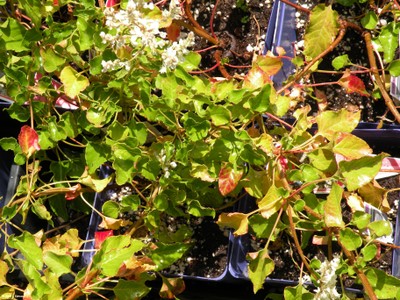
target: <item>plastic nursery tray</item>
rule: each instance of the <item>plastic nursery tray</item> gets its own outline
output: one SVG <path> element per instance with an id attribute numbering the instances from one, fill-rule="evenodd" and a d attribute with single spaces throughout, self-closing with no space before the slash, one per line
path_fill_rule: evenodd
<path id="1" fill-rule="evenodd" d="M 84 250 L 81 262 L 81 266 L 84 267 L 90 264 L 95 253 L 94 249 L 95 247 L 95 242 L 94 240 L 95 234 L 98 230 L 98 225 L 100 224 L 101 220 L 100 216 L 94 211 L 92 211 L 89 222 L 88 230 L 86 238 L 87 241 L 84 246 Z M 217 277 L 207 277 L 187 275 L 188 274 L 179 275 L 166 273 L 165 275 L 172 277 L 183 277 L 184 279 L 204 281 L 219 282 L 229 282 L 234 279 L 231 275 L 228 269 L 229 264 L 229 260 L 231 253 L 232 243 L 234 239 L 233 235 L 230 231 L 227 242 L 228 246 L 227 251 L 227 256 L 226 265 L 225 269 L 222 274 Z M 101 212 L 103 203 L 109 200 L 105 192 L 96 193 L 93 205 L 96 209 Z M 100 169 L 100 178 L 104 178 L 109 176 L 112 171 L 109 167 L 102 166 Z"/>
<path id="2" fill-rule="evenodd" d="M 248 279 L 248 263 L 246 256 L 250 249 L 250 239 L 249 235 L 245 235 L 234 238 L 229 268 L 231 275 L 235 278 Z M 399 173 L 400 165 L 400 159 L 398 158 L 388 157 L 383 160 L 381 171 L 378 173 L 377 178 L 387 178 Z M 400 249 L 394 249 L 392 259 L 392 275 L 400 278 Z M 239 203 L 239 211 L 246 213 L 255 208 L 255 201 L 249 196 Z M 400 246 L 400 208 L 397 213 L 396 223 L 392 235 L 394 245 Z M 387 220 L 386 215 L 377 209 L 369 205 L 366 205 L 365 210 L 371 215 L 373 220 Z M 267 279 L 265 283 L 270 283 L 280 285 L 297 285 L 296 281 L 277 279 Z M 350 291 L 359 292 L 358 290 L 353 289 L 349 289 Z M 330 191 L 326 190 L 321 193 L 327 193 Z M 393 139 L 396 137 L 392 135 L 391 138 Z M 381 144 L 384 141 L 380 140 Z"/>
<path id="3" fill-rule="evenodd" d="M 286 50 L 286 55 L 290 57 L 294 57 L 294 44 L 297 38 L 296 33 L 296 23 L 290 20 L 295 20 L 295 15 L 296 11 L 295 8 L 280 1 L 274 1 L 271 15 L 266 34 L 264 54 L 269 50 L 276 54 L 276 47 L 281 47 Z M 293 64 L 288 59 L 283 60 L 283 65 L 280 71 L 273 76 L 272 80 L 276 86 L 280 86 L 285 79 L 293 72 L 294 68 Z M 296 3 L 296 0 L 291 0 L 292 3 Z"/>

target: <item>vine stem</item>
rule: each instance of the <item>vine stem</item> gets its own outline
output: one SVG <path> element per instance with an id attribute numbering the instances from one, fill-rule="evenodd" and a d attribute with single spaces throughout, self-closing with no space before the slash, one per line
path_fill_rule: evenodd
<path id="1" fill-rule="evenodd" d="M 286 211 L 288 216 L 290 227 L 291 234 L 296 246 L 298 253 L 299 254 L 304 265 L 312 276 L 317 280 L 318 280 L 318 276 L 315 272 L 310 266 L 304 254 L 298 239 L 293 220 L 292 210 L 293 210 L 292 206 L 289 205 Z"/>
<path id="2" fill-rule="evenodd" d="M 309 14 L 312 12 L 310 10 L 295 3 L 293 3 L 289 0 L 281 0 L 279 1 L 295 8 L 296 10 Z"/>
<path id="3" fill-rule="evenodd" d="M 372 74 L 373 74 L 377 83 L 379 89 L 384 99 L 386 105 L 395 118 L 398 123 L 400 123 L 400 114 L 398 111 L 386 89 L 378 70 L 375 57 L 373 50 L 372 40 L 371 35 L 369 32 L 364 32 L 363 34 L 366 45 L 368 56 Z"/>

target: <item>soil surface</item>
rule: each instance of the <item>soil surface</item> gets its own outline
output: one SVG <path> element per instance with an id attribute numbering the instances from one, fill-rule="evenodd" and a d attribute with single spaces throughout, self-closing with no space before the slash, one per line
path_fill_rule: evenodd
<path id="1" fill-rule="evenodd" d="M 267 29 L 273 0 L 221 0 L 217 1 L 201 0 L 193 0 L 192 9 L 193 15 L 197 21 L 210 35 L 215 37 L 219 40 L 220 44 L 219 48 L 202 51 L 212 46 L 209 42 L 202 38 L 197 38 L 195 50 L 200 51 L 202 56 L 201 69 L 206 70 L 215 67 L 217 62 L 215 56 L 218 51 L 225 68 L 228 73 L 233 76 L 236 74 L 245 74 L 251 64 L 252 48 L 258 53 L 262 53 L 264 49 L 264 42 L 266 30 Z M 223 76 L 220 69 L 216 68 L 212 71 L 206 74 L 219 77 Z"/>

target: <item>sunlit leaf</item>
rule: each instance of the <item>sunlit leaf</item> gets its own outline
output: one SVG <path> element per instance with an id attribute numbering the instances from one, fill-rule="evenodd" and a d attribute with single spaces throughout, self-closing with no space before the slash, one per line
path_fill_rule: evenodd
<path id="1" fill-rule="evenodd" d="M 265 281 L 266 277 L 272 273 L 275 267 L 274 261 L 270 258 L 268 252 L 270 251 L 266 248 L 257 252 L 249 253 L 248 256 L 250 260 L 248 267 L 248 271 L 249 277 L 253 285 L 253 290 L 255 294 L 258 291 L 262 288 Z"/>
<path id="2" fill-rule="evenodd" d="M 367 11 L 363 18 L 361 19 L 361 23 L 364 28 L 371 30 L 376 28 L 379 19 L 378 17 L 374 11 L 370 10 L 371 11 Z"/>
<path id="3" fill-rule="evenodd" d="M 350 64 L 351 64 L 351 62 L 347 54 L 345 54 L 334 58 L 332 61 L 332 66 L 336 69 L 334 70 L 338 70 Z"/>
<path id="4" fill-rule="evenodd" d="M 317 119 L 318 129 L 318 133 L 331 140 L 338 132 L 352 132 L 357 126 L 359 122 L 360 118 L 360 111 L 355 112 L 351 112 L 345 109 L 338 111 L 325 111 L 318 115 L 316 119 Z"/>
<path id="5" fill-rule="evenodd" d="M 283 64 L 281 58 L 273 55 L 272 52 L 268 51 L 265 55 L 260 55 L 256 56 L 255 60 L 253 60 L 253 65 L 255 65 L 259 67 L 263 72 L 270 76 L 274 75 L 279 72 Z"/>
<path id="6" fill-rule="evenodd" d="M 242 213 L 236 212 L 232 212 L 234 213 L 222 213 L 220 214 L 217 222 L 219 226 L 223 227 L 227 227 L 235 229 L 234 235 L 242 235 L 247 233 L 248 231 L 248 215 Z"/>
<path id="7" fill-rule="evenodd" d="M 334 153 L 343 155 L 346 159 L 357 159 L 367 155 L 372 154 L 372 150 L 369 146 L 367 142 L 349 133 L 339 133 L 335 141 L 335 144 L 333 148 Z"/>
<path id="8" fill-rule="evenodd" d="M 310 15 L 310 22 L 305 34 L 304 39 L 304 53 L 309 59 L 313 59 L 328 48 L 334 40 L 339 30 L 338 17 L 338 13 L 333 10 L 331 6 L 327 6 L 324 4 L 320 4 L 315 6 Z"/>
<path id="9" fill-rule="evenodd" d="M 35 238 L 31 233 L 25 231 L 19 236 L 11 235 L 8 239 L 8 245 L 13 248 L 18 249 L 29 263 L 34 267 L 40 271 L 43 267 L 42 250 L 37 244 Z"/>
<path id="10" fill-rule="evenodd" d="M 374 291 L 374 292 L 378 299 L 397 299 L 398 292 L 398 288 L 400 285 L 400 279 L 390 275 L 383 271 L 375 268 L 366 268 L 365 274 Z"/>
<path id="11" fill-rule="evenodd" d="M 88 87 L 89 83 L 89 80 L 84 76 L 80 74 L 74 69 L 70 66 L 65 66 L 62 70 L 60 74 L 60 79 L 64 86 L 64 90 L 66 95 L 71 98 L 75 98 L 77 96 L 84 90 Z"/>
<path id="12" fill-rule="evenodd" d="M 362 157 L 362 158 L 350 161 L 342 161 L 338 164 L 342 174 L 346 181 L 346 186 L 349 191 L 353 191 L 367 184 L 373 180 L 380 170 L 382 163 L 383 158 L 388 155 L 384 154 L 378 154 L 380 155 Z"/>
<path id="13" fill-rule="evenodd" d="M 339 231 L 339 240 L 342 246 L 343 245 L 347 250 L 351 251 L 354 251 L 359 248 L 362 244 L 362 239 L 359 234 L 355 233 L 352 229 L 348 228 L 345 228 Z"/>
<path id="14" fill-rule="evenodd" d="M 341 202 L 343 193 L 343 189 L 335 182 L 332 186 L 331 190 L 324 205 L 324 219 L 326 226 L 331 227 L 339 227 L 343 228 L 345 225 L 342 218 Z"/>
<path id="15" fill-rule="evenodd" d="M 387 236 L 392 234 L 392 230 L 391 223 L 388 221 L 380 220 L 379 220 L 371 222 L 368 226 L 368 228 L 372 230 L 375 235 L 379 237 L 383 236 Z"/>
<path id="16" fill-rule="evenodd" d="M 43 255 L 43 259 L 44 263 L 48 266 L 55 275 L 59 277 L 61 275 L 70 273 L 73 260 L 73 258 L 69 255 L 60 255 L 51 251 L 45 251 Z"/>
<path id="17" fill-rule="evenodd" d="M 282 188 L 278 188 L 274 185 L 272 185 L 268 190 L 267 194 L 258 202 L 258 206 L 263 217 L 268 218 L 271 216 L 281 208 L 284 198 L 288 195 L 289 191 Z"/>

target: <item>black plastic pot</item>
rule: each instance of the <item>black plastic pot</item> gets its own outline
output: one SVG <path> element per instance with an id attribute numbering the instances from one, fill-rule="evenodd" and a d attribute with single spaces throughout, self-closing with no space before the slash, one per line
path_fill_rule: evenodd
<path id="1" fill-rule="evenodd" d="M 81 263 L 82 267 L 87 266 L 91 261 L 94 255 L 95 242 L 94 240 L 96 232 L 100 231 L 99 226 L 101 219 L 99 215 L 94 211 L 93 211 L 90 218 L 86 239 L 90 242 L 85 243 L 84 250 Z M 226 241 L 228 249 L 227 260 L 226 267 L 222 274 L 217 277 L 204 277 L 200 276 L 183 274 L 184 275 L 178 275 L 165 273 L 166 276 L 174 277 L 179 276 L 185 279 L 215 282 L 228 282 L 233 279 L 228 271 L 228 267 L 229 263 L 228 258 L 230 257 L 231 247 L 231 241 L 233 241 L 233 235 L 230 233 Z M 95 199 L 93 204 L 97 211 L 102 211 L 102 206 L 108 199 L 106 192 L 96 194 Z M 100 169 L 100 177 L 103 178 L 109 177 L 112 171 L 108 166 L 102 166 Z M 209 235 L 212 241 L 213 232 L 210 232 Z M 219 231 L 218 225 L 215 225 L 217 231 Z"/>

